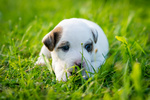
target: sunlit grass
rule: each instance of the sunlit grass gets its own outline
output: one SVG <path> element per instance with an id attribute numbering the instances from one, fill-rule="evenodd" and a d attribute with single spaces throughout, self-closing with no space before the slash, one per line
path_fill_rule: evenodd
<path id="1" fill-rule="evenodd" d="M 126 100 L 130 99 L 135 100 L 150 100 L 150 32 L 149 26 L 150 28 L 150 10 L 149 6 L 150 2 L 145 0 L 125 0 L 121 1 L 117 0 L 106 0 L 99 1 L 95 0 L 87 1 L 79 0 L 81 1 L 71 0 L 16 0 L 18 1 L 10 0 L 1 0 L 0 3 L 0 99 L 51 99 L 71 99 L 75 100 L 79 99 L 83 99 L 87 100 L 92 99 L 117 100 L 119 99 Z M 104 65 L 102 65 L 100 70 L 92 77 L 85 81 L 80 75 L 75 75 L 70 77 L 67 82 L 57 82 L 54 74 L 51 68 L 51 63 L 47 63 L 47 66 L 35 66 L 34 64 L 37 59 L 38 55 L 42 46 L 42 40 L 43 36 L 51 30 L 62 20 L 66 18 L 71 18 L 74 17 L 78 17 L 87 19 L 95 22 L 100 25 L 106 34 L 109 41 L 110 50 L 106 61 Z"/>

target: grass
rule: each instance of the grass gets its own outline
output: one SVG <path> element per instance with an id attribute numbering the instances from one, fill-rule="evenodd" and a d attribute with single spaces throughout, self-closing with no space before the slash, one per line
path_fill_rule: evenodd
<path id="1" fill-rule="evenodd" d="M 0 99 L 33 99 L 61 99 L 74 100 L 82 99 L 89 100 L 93 99 L 116 100 L 129 100 L 127 99 L 136 100 L 150 100 L 150 10 L 149 6 L 150 2 L 146 0 L 90 0 L 31 0 L 0 0 Z M 78 17 L 87 19 L 95 22 L 100 25 L 106 34 L 109 41 L 110 49 L 107 59 L 105 63 L 94 77 L 87 80 L 79 81 L 75 81 L 74 77 L 66 82 L 57 82 L 53 73 L 45 66 L 42 67 L 38 66 L 33 66 L 38 56 L 38 54 L 42 45 L 41 41 L 44 35 L 54 28 L 60 21 L 66 18 L 71 18 L 73 17 Z"/>

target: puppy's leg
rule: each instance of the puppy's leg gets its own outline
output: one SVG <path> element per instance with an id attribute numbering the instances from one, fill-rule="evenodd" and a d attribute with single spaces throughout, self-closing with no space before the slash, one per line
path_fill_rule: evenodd
<path id="1" fill-rule="evenodd" d="M 60 66 L 62 65 L 56 64 L 55 63 L 55 67 L 53 66 L 54 67 L 54 71 L 56 76 L 56 80 L 61 81 L 62 80 L 63 81 L 67 81 L 67 78 L 72 75 L 62 67 Z"/>
<path id="2" fill-rule="evenodd" d="M 56 80 L 61 81 L 61 80 L 66 82 L 68 77 L 72 75 L 68 72 L 61 70 L 63 71 L 58 72 L 60 73 L 56 72 L 55 71 L 56 79 Z"/>
<path id="3" fill-rule="evenodd" d="M 48 62 L 48 58 L 50 58 L 51 57 L 50 52 L 43 44 L 43 47 L 42 47 L 40 52 L 39 55 L 38 59 L 35 64 L 36 65 L 45 65 L 46 64 L 44 60 L 43 55 L 46 57 L 46 62 Z"/>

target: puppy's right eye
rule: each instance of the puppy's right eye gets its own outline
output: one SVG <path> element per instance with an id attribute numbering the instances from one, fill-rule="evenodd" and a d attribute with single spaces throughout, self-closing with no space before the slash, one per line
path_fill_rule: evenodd
<path id="1" fill-rule="evenodd" d="M 85 45 L 85 49 L 89 52 L 91 52 L 93 47 L 92 43 Z"/>
<path id="2" fill-rule="evenodd" d="M 69 45 L 67 45 L 60 47 L 60 49 L 63 49 L 61 50 L 65 52 L 69 50 Z"/>

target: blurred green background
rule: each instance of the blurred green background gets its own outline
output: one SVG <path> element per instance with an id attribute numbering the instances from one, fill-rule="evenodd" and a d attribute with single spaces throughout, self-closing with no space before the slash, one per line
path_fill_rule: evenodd
<path id="1" fill-rule="evenodd" d="M 22 29 L 27 28 L 29 24 L 36 20 L 39 27 L 37 28 L 40 28 L 43 24 L 48 25 L 52 23 L 55 25 L 60 21 L 66 18 L 70 18 L 75 17 L 85 18 L 93 21 L 97 23 L 102 27 L 104 27 L 107 23 L 107 30 L 110 30 L 110 26 L 113 27 L 118 24 L 122 27 L 124 27 L 122 25 L 128 23 L 124 21 L 128 19 L 128 17 L 134 17 L 133 21 L 137 24 L 142 25 L 149 27 L 150 27 L 149 23 L 150 21 L 149 1 L 147 0 L 99 0 L 70 0 L 40 0 L 1 0 L 0 3 L 0 32 L 2 36 L 5 34 L 9 35 L 8 32 L 11 31 L 17 26 Z"/>
<path id="2" fill-rule="evenodd" d="M 90 99 L 119 100 L 117 99 L 128 100 L 130 99 L 135 100 L 150 100 L 150 5 L 150 0 L 0 0 L 0 99 L 60 99 L 86 99 L 86 100 Z M 84 84 L 80 84 L 80 82 L 76 82 L 72 79 L 67 82 L 56 82 L 55 78 L 49 71 L 47 67 L 38 67 L 34 68 L 34 63 L 36 60 L 40 51 L 42 45 L 41 41 L 44 35 L 54 28 L 61 20 L 74 17 L 79 18 L 84 18 L 92 21 L 96 23 L 101 26 L 105 33 L 109 41 L 110 49 L 107 60 L 98 73 L 91 79 L 84 81 Z"/>

